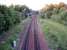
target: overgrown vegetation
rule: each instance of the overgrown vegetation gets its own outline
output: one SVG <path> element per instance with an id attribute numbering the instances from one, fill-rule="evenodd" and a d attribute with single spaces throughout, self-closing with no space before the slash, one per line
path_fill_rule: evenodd
<path id="1" fill-rule="evenodd" d="M 52 50 L 67 50 L 67 11 L 66 7 L 67 5 L 63 3 L 58 3 L 60 4 L 52 4 L 48 5 L 41 10 L 41 17 L 40 21 L 42 28 L 43 32 L 44 31 L 48 44 L 49 48 Z"/>
<path id="2" fill-rule="evenodd" d="M 25 27 L 26 23 L 29 23 L 27 21 L 31 20 L 29 19 L 31 18 L 28 18 L 24 20 L 14 27 L 10 30 L 9 31 L 11 34 L 4 42 L 0 44 L 0 50 L 13 50 L 12 48 L 11 41 L 12 43 L 15 39 L 17 43 L 19 35 L 19 34 L 21 31 L 22 33 Z"/>
<path id="3" fill-rule="evenodd" d="M 67 50 L 67 42 L 66 44 L 67 40 L 67 27 L 62 24 L 60 24 L 56 22 L 52 21 L 48 19 L 43 20 L 45 19 L 40 19 L 40 24 L 41 22 L 42 29 L 45 34 L 46 40 L 47 38 L 48 45 L 51 50 L 58 50 L 60 48 L 62 50 Z"/>
<path id="4" fill-rule="evenodd" d="M 62 24 L 67 25 L 67 11 L 66 7 L 67 5 L 61 2 L 62 3 L 57 4 L 53 4 L 47 5 L 41 10 L 41 14 L 42 18 L 45 18 L 50 19 L 54 21 L 58 22 Z"/>
<path id="5" fill-rule="evenodd" d="M 13 5 L 10 6 L 0 5 L 0 34 L 2 34 L 2 33 L 7 31 L 8 30 L 13 26 L 14 26 L 19 23 L 22 22 L 20 21 L 24 19 L 27 18 L 27 14 L 31 11 L 30 10 L 27 6 L 23 5 L 21 6 L 17 5 L 13 6 Z"/>

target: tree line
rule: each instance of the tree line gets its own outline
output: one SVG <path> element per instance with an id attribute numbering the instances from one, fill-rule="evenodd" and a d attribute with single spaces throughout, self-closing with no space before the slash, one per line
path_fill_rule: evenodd
<path id="1" fill-rule="evenodd" d="M 45 6 L 40 10 L 41 16 L 43 18 L 51 19 L 52 20 L 58 22 L 62 24 L 67 25 L 67 4 L 66 4 L 62 2 L 61 2 L 57 4 L 48 4 Z"/>
<path id="2" fill-rule="evenodd" d="M 23 21 L 23 19 L 27 18 L 27 14 L 30 13 L 30 9 L 25 5 L 17 5 L 13 6 L 15 5 L 8 6 L 4 5 L 0 5 L 0 33 L 1 35 L 4 31 L 5 32 L 10 29 L 10 27 L 14 26 L 21 22 L 22 19 Z"/>

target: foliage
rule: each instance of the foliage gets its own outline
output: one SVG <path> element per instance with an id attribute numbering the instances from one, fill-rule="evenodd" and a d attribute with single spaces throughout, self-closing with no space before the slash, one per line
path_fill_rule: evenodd
<path id="1" fill-rule="evenodd" d="M 28 12 L 29 14 L 29 10 L 30 11 L 28 7 L 24 5 L 21 6 L 17 5 L 14 6 L 12 5 L 8 7 L 4 5 L 0 5 L 0 34 L 1 34 L 6 31 L 9 30 L 10 27 L 14 26 L 19 23 L 20 23 L 20 21 L 25 18 L 27 18 L 26 14 L 27 15 Z M 24 9 L 25 9 L 25 10 L 24 11 Z M 21 18 L 22 18 L 23 19 L 21 19 Z"/>
<path id="2" fill-rule="evenodd" d="M 45 34 L 46 40 L 47 38 L 48 45 L 51 50 L 67 50 L 67 43 L 66 45 L 67 41 L 67 7 L 66 9 L 67 5 L 67 4 L 61 3 L 57 4 L 52 4 L 48 5 L 41 10 L 41 16 L 43 19 L 41 21 L 42 28 Z"/>
<path id="3" fill-rule="evenodd" d="M 8 31 L 12 34 L 11 35 L 7 37 L 10 37 L 8 38 L 1 44 L 0 45 L 0 50 L 13 50 L 11 44 L 12 41 L 17 40 L 15 41 L 19 40 L 16 38 L 20 37 L 18 36 L 20 32 L 21 32 L 25 31 L 23 30 L 27 22 L 27 21 L 31 20 L 28 18 L 24 20 L 21 21 L 23 22 L 21 22 L 17 25 L 15 26 L 11 29 Z"/>
<path id="4" fill-rule="evenodd" d="M 47 39 L 48 45 L 50 49 L 51 50 L 59 50 L 59 48 L 62 50 L 67 50 L 67 27 L 62 24 L 60 24 L 56 22 L 52 21 L 48 19 L 43 20 L 45 19 L 40 19 L 41 27 L 42 25 L 42 30 L 44 31 L 46 39 Z"/>
<path id="5" fill-rule="evenodd" d="M 44 15 L 40 15 L 45 18 L 52 19 L 54 21 L 56 21 L 63 24 L 67 25 L 67 10 L 65 6 L 67 4 L 65 4 L 61 2 L 62 3 L 56 4 L 52 4 L 48 5 L 44 8 L 41 10 L 41 14 L 44 13 L 42 14 Z"/>

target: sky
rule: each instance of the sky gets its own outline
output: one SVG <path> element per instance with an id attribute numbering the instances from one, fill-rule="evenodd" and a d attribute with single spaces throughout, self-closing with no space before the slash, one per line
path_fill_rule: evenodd
<path id="1" fill-rule="evenodd" d="M 41 9 L 45 4 L 56 3 L 62 2 L 67 3 L 67 0 L 0 0 L 0 4 L 4 4 L 8 6 L 12 4 L 15 5 L 19 4 L 20 5 L 25 5 L 29 7 L 30 9 L 37 10 Z"/>

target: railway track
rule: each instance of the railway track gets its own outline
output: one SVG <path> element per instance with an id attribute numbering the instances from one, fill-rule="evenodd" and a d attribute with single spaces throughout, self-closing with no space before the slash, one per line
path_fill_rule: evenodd
<path id="1" fill-rule="evenodd" d="M 48 50 L 48 46 L 47 45 L 46 40 L 45 40 L 42 32 L 40 32 L 40 29 L 38 25 L 37 18 L 36 16 L 32 16 L 32 19 L 28 25 L 24 33 L 24 35 L 21 34 L 19 38 L 18 44 L 17 45 L 16 50 Z"/>

